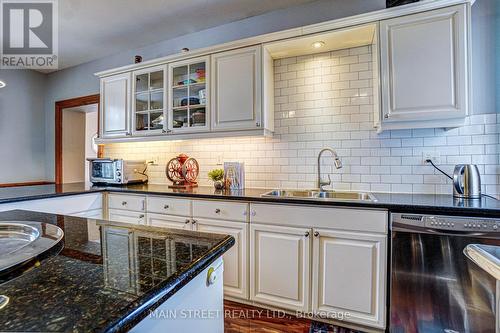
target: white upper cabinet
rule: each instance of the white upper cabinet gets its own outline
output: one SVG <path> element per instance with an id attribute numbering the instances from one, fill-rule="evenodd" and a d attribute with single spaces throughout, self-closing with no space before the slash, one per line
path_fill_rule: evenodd
<path id="1" fill-rule="evenodd" d="M 462 125 L 468 113 L 468 94 L 469 54 L 468 49 L 469 7 L 464 4 L 421 13 L 380 21 L 380 56 L 382 108 L 379 121 L 382 129 L 420 128 L 431 127 L 454 127 Z"/>
<path id="2" fill-rule="evenodd" d="M 130 93 L 131 73 L 126 73 L 108 77 L 101 79 L 101 86 L 100 90 L 101 102 L 101 110 L 100 121 L 101 137 L 106 138 L 121 137 L 130 135 Z"/>
<path id="3" fill-rule="evenodd" d="M 169 127 L 172 133 L 195 132 L 204 132 L 210 130 L 209 115 L 209 98 L 210 94 L 209 83 L 209 61 L 210 57 L 206 56 L 172 63 L 168 65 L 169 88 L 168 91 L 168 109 Z"/>
<path id="4" fill-rule="evenodd" d="M 165 102 L 166 98 L 166 65 L 134 71 L 133 76 L 133 88 L 132 121 L 133 135 L 136 136 L 156 134 L 166 133 L 167 127 Z"/>
<path id="5" fill-rule="evenodd" d="M 262 65 L 261 46 L 254 46 L 245 48 L 233 50 L 212 55 L 212 67 L 213 71 L 212 80 L 213 93 L 212 106 L 212 129 L 217 131 L 222 130 L 238 130 L 257 129 L 262 127 Z"/>

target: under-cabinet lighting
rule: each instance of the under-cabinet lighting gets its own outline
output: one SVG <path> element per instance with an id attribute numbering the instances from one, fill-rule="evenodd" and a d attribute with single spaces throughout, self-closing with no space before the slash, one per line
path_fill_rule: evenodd
<path id="1" fill-rule="evenodd" d="M 312 47 L 318 49 L 316 48 L 320 48 L 324 46 L 326 44 L 322 41 L 317 41 L 313 43 L 312 46 Z"/>
<path id="2" fill-rule="evenodd" d="M 6 83 L 5 82 L 0 80 L 0 88 L 2 88 L 6 86 Z"/>

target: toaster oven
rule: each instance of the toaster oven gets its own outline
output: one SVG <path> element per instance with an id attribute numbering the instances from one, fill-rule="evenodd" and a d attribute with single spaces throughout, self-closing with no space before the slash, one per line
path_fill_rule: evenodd
<path id="1" fill-rule="evenodd" d="M 146 161 L 129 161 L 121 159 L 98 158 L 96 159 L 89 159 L 89 172 L 90 182 L 97 184 L 120 184 L 143 183 L 147 182 L 147 176 L 145 175 L 146 165 Z"/>

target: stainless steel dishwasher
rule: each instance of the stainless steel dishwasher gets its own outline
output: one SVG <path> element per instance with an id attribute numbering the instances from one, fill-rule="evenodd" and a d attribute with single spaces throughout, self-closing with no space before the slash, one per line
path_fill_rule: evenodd
<path id="1" fill-rule="evenodd" d="M 462 252 L 468 244 L 500 245 L 500 219 L 392 213 L 391 218 L 391 249 L 390 308 L 390 332 L 397 333 L 484 333 L 495 332 L 496 295 L 496 280 L 470 260 Z"/>

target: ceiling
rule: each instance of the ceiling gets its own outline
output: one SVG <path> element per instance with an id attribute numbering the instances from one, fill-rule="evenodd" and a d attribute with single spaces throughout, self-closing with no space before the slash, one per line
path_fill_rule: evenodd
<path id="1" fill-rule="evenodd" d="M 279 9 L 313 1 L 310 0 L 173 0 L 65 0 L 59 2 L 59 70 L 113 54 L 137 48 L 190 33 Z"/>

